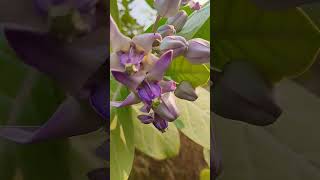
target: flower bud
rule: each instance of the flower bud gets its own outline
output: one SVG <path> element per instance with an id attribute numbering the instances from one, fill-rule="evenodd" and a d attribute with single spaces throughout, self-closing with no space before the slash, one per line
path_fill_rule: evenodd
<path id="1" fill-rule="evenodd" d="M 154 3 L 154 7 L 158 12 L 159 15 L 163 17 L 171 17 L 177 14 L 178 10 L 179 11 L 181 0 L 155 0 Z"/>
<path id="2" fill-rule="evenodd" d="M 190 0 L 189 5 L 192 10 L 200 10 L 201 8 L 201 6 L 199 2 L 191 1 Z"/>
<path id="3" fill-rule="evenodd" d="M 185 54 L 185 58 L 191 62 L 193 64 L 200 64 L 209 63 L 210 61 L 210 44 L 208 41 L 198 38 L 190 40 L 189 39 L 188 44 L 189 44 L 188 49 Z"/>
<path id="4" fill-rule="evenodd" d="M 176 82 L 172 80 L 166 81 L 163 80 L 159 82 L 159 84 L 161 88 L 161 92 L 162 94 L 168 92 L 175 91 L 176 89 Z"/>
<path id="5" fill-rule="evenodd" d="M 190 0 L 181 0 L 181 6 L 184 6 L 188 4 Z"/>
<path id="6" fill-rule="evenodd" d="M 184 54 L 188 47 L 188 43 L 185 39 L 184 37 L 180 36 L 166 36 L 162 41 L 160 45 L 160 51 L 163 52 L 163 53 L 168 51 L 169 50 L 173 50 L 173 58 L 178 56 Z"/>
<path id="7" fill-rule="evenodd" d="M 213 84 L 211 100 L 212 104 L 212 111 L 221 116 L 229 119 L 242 121 L 250 124 L 263 126 L 274 123 L 281 114 L 281 108 L 275 103 L 271 85 L 266 82 L 258 71 L 252 65 L 245 61 L 233 61 L 225 66 L 223 72 L 213 74 L 217 77 Z"/>
<path id="8" fill-rule="evenodd" d="M 175 34 L 176 32 L 176 31 L 173 25 L 163 25 L 159 27 L 157 31 L 157 32 L 161 34 L 162 38 L 166 37 L 167 36 L 171 36 Z"/>
<path id="9" fill-rule="evenodd" d="M 173 93 L 165 93 L 167 94 L 163 94 L 162 98 L 161 96 L 161 100 L 162 100 L 160 104 L 154 107 L 153 108 L 154 112 L 162 118 L 166 120 L 167 121 L 173 121 L 177 119 L 179 115 L 179 113 L 175 100 L 175 95 L 174 97 Z"/>
<path id="10" fill-rule="evenodd" d="M 155 114 L 154 117 L 153 125 L 160 131 L 163 133 L 165 132 L 165 131 L 168 127 L 168 122 L 164 119 L 159 116 L 160 115 Z"/>
<path id="11" fill-rule="evenodd" d="M 167 24 L 173 25 L 177 32 L 181 31 L 186 22 L 188 18 L 188 17 L 187 13 L 183 10 L 181 11 L 179 11 L 175 16 L 168 18 Z"/>
<path id="12" fill-rule="evenodd" d="M 141 122 L 145 124 L 149 124 L 153 122 L 154 120 L 152 116 L 148 115 L 138 115 L 138 117 L 137 117 Z"/>
<path id="13" fill-rule="evenodd" d="M 182 81 L 178 86 L 175 91 L 174 93 L 176 97 L 190 101 L 195 101 L 198 97 L 196 93 L 194 88 L 192 86 L 188 81 Z"/>

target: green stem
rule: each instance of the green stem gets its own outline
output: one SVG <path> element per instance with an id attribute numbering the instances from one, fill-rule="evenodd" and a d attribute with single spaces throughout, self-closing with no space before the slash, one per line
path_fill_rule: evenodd
<path id="1" fill-rule="evenodd" d="M 160 17 L 162 16 L 158 15 L 153 26 L 152 32 L 155 33 L 156 33 L 158 26 L 159 20 L 162 18 Z"/>

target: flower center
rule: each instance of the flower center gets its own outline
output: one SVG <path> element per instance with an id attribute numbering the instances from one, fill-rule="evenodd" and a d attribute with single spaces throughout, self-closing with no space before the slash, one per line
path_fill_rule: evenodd
<path id="1" fill-rule="evenodd" d="M 124 66 L 126 71 L 128 74 L 132 74 L 139 71 L 141 66 L 141 64 L 144 58 L 144 52 L 138 52 L 135 47 L 131 46 L 128 52 L 119 52 L 118 54 L 120 61 L 121 65 L 123 65 Z"/>
<path id="2" fill-rule="evenodd" d="M 60 40 L 64 40 L 71 41 L 74 37 L 82 35 L 87 33 L 91 30 L 93 23 L 91 18 L 85 18 L 88 16 L 95 16 L 95 8 L 98 1 L 96 0 L 84 0 L 80 1 L 62 0 L 35 0 L 35 5 L 37 9 L 40 14 L 48 19 L 49 30 L 52 35 L 56 37 Z"/>
<path id="3" fill-rule="evenodd" d="M 142 101 L 150 105 L 156 105 L 158 101 L 154 100 L 159 97 L 160 97 L 161 93 L 161 88 L 159 84 L 155 82 L 149 82 L 145 80 L 144 80 L 138 88 L 138 95 Z"/>

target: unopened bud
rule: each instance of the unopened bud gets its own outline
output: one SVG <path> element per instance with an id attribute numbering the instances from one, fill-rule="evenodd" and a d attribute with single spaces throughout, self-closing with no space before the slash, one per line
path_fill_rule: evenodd
<path id="1" fill-rule="evenodd" d="M 184 37 L 180 36 L 166 36 L 162 41 L 160 45 L 160 51 L 163 52 L 163 53 L 168 51 L 169 50 L 173 50 L 173 58 L 178 56 L 184 54 L 188 47 L 188 43 L 185 39 Z"/>
<path id="2" fill-rule="evenodd" d="M 276 121 L 281 114 L 282 110 L 276 103 L 273 97 L 273 93 L 271 85 L 264 80 L 262 76 L 253 65 L 245 61 L 233 61 L 225 65 L 222 73 L 217 72 L 213 75 L 218 77 L 214 82 L 211 93 L 214 94 L 211 99 L 212 105 L 212 111 L 221 116 L 229 119 L 241 121 L 256 125 L 262 126 L 271 124 Z"/>
<path id="3" fill-rule="evenodd" d="M 161 117 L 162 118 L 168 121 L 173 121 L 177 119 L 179 115 L 179 113 L 175 100 L 175 95 L 174 97 L 173 93 L 166 93 L 161 97 L 162 99 L 161 103 L 155 108 L 153 109 L 155 113 Z"/>
<path id="4" fill-rule="evenodd" d="M 192 1 L 189 2 L 189 5 L 192 10 L 200 10 L 201 8 L 201 6 L 199 2 L 196 2 L 192 0 Z"/>
<path id="5" fill-rule="evenodd" d="M 181 6 L 184 6 L 188 4 L 190 0 L 181 0 Z"/>
<path id="6" fill-rule="evenodd" d="M 165 132 L 165 131 L 168 127 L 168 122 L 164 119 L 159 116 L 160 115 L 155 114 L 154 117 L 153 125 L 160 131 L 163 133 Z"/>
<path id="7" fill-rule="evenodd" d="M 186 81 L 182 81 L 178 86 L 175 91 L 174 93 L 176 97 L 190 101 L 195 101 L 198 97 L 195 91 L 195 90 L 190 83 Z"/>
<path id="8" fill-rule="evenodd" d="M 155 0 L 154 3 L 154 7 L 158 12 L 159 15 L 163 17 L 171 17 L 177 14 L 179 10 L 180 6 L 181 0 Z"/>
<path id="9" fill-rule="evenodd" d="M 183 27 L 187 21 L 188 17 L 188 14 L 183 10 L 181 11 L 179 11 L 175 16 L 168 18 L 168 19 L 167 23 L 171 25 L 173 25 L 177 32 L 181 31 Z"/>
<path id="10" fill-rule="evenodd" d="M 162 37 L 163 38 L 167 36 L 171 36 L 175 34 L 176 32 L 176 31 L 173 25 L 171 25 L 165 24 L 167 25 L 163 25 L 159 27 L 157 31 L 159 32 L 157 33 L 160 33 Z"/>
<path id="11" fill-rule="evenodd" d="M 200 64 L 209 63 L 210 61 L 210 44 L 208 41 L 198 38 L 190 40 L 189 39 L 188 44 L 189 44 L 188 49 L 185 54 L 185 58 L 191 62 L 193 64 Z"/>

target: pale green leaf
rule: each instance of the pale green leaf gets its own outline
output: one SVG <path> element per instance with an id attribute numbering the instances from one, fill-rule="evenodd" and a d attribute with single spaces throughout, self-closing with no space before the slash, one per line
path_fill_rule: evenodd
<path id="1" fill-rule="evenodd" d="M 179 35 L 185 37 L 186 39 L 190 39 L 194 37 L 194 36 L 199 30 L 207 21 L 210 17 L 210 2 L 209 2 L 198 11 L 195 11 L 189 16 L 187 21 L 183 28 L 178 34 Z M 208 32 L 210 32 L 210 29 L 207 29 Z"/>
<path id="2" fill-rule="evenodd" d="M 177 102 L 180 113 L 181 113 L 179 119 L 183 122 L 183 127 L 179 130 L 192 140 L 205 148 L 209 149 L 210 147 L 210 95 L 208 91 L 203 88 L 199 87 L 196 90 L 196 91 L 199 97 L 196 101 L 192 102 L 184 100 L 178 99 L 177 97 Z"/>
<path id="3" fill-rule="evenodd" d="M 161 160 L 173 157 L 178 155 L 180 146 L 180 138 L 179 133 L 176 127 L 171 123 L 169 123 L 169 127 L 165 133 L 162 133 L 158 130 L 151 124 L 147 125 L 142 123 L 136 118 L 138 114 L 140 114 L 138 104 L 133 109 L 134 113 L 133 114 L 134 127 L 135 137 L 135 146 L 138 150 L 155 159 Z"/>
<path id="4" fill-rule="evenodd" d="M 188 81 L 195 87 L 203 85 L 207 83 L 210 77 L 210 72 L 208 68 L 204 65 L 198 65 L 192 64 L 183 57 L 181 56 L 173 60 L 173 61 L 165 74 L 177 82 Z"/>

